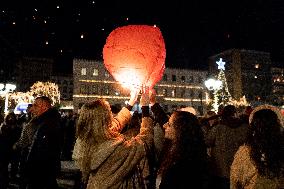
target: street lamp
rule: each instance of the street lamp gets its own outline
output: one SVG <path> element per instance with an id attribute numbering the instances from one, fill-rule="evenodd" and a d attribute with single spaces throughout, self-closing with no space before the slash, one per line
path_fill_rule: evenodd
<path id="1" fill-rule="evenodd" d="M 204 82 L 206 87 L 207 87 L 208 90 L 213 91 L 213 95 L 214 95 L 213 100 L 213 108 L 216 112 L 218 107 L 217 101 L 216 92 L 216 91 L 220 89 L 222 86 L 222 81 L 218 80 L 216 80 L 211 78 L 209 79 Z M 209 96 L 213 97 L 211 96 L 212 94 L 211 92 L 211 95 Z"/>
<path id="2" fill-rule="evenodd" d="M 6 114 L 8 111 L 8 97 L 9 97 L 8 95 L 9 93 L 14 91 L 16 89 L 16 85 L 8 83 L 6 84 L 0 83 L 0 95 L 5 95 L 5 104 L 4 113 Z"/>
<path id="3" fill-rule="evenodd" d="M 216 80 L 211 78 L 205 81 L 205 86 L 206 86 L 208 90 L 215 90 L 213 91 L 220 89 L 220 88 L 222 85 L 222 81 L 218 80 Z"/>

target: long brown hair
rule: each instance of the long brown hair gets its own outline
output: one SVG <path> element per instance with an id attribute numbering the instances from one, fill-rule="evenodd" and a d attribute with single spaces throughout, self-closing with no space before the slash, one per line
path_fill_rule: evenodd
<path id="1" fill-rule="evenodd" d="M 174 144 L 173 141 L 164 141 L 166 142 L 163 148 L 162 153 L 161 165 L 158 173 L 164 174 L 174 163 L 181 162 L 186 162 L 193 165 L 198 169 L 202 166 L 205 166 L 207 158 L 206 153 L 206 147 L 204 141 L 203 135 L 200 124 L 197 117 L 191 113 L 183 111 L 176 111 L 170 116 L 173 116 L 173 126 L 176 131 L 176 139 Z M 194 170 L 194 167 L 191 168 Z"/>
<path id="2" fill-rule="evenodd" d="M 77 123 L 76 132 L 77 137 L 81 139 L 82 140 L 88 141 L 89 140 L 96 143 L 100 143 L 101 141 L 105 140 L 110 137 L 109 129 L 108 129 L 111 125 L 113 119 L 111 110 L 109 104 L 104 99 L 101 99 L 85 104 L 81 107 L 79 118 Z"/>
<path id="3" fill-rule="evenodd" d="M 256 111 L 253 115 L 252 120 L 250 124 L 249 136 L 248 140 L 248 144 L 250 147 L 250 155 L 260 175 L 265 176 L 270 178 L 277 177 L 283 175 L 284 161 L 283 163 L 284 155 L 284 140 L 283 129 L 280 123 L 279 118 L 275 112 L 269 109 L 263 109 Z"/>
<path id="4" fill-rule="evenodd" d="M 76 133 L 77 139 L 74 150 L 75 154 L 80 158 L 76 160 L 79 165 L 82 172 L 82 179 L 85 184 L 88 180 L 88 178 L 90 171 L 90 160 L 98 145 L 109 139 L 113 137 L 113 136 L 109 128 L 111 125 L 113 119 L 111 109 L 108 103 L 102 99 L 98 100 L 84 104 L 81 109 L 76 127 Z"/>

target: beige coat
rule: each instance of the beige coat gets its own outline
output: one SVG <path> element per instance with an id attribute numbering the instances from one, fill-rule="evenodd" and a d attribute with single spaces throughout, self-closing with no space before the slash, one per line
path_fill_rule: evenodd
<path id="1" fill-rule="evenodd" d="M 89 148 L 92 155 L 89 162 L 90 172 L 87 187 L 87 189 L 121 188 L 143 188 L 145 185 L 142 174 L 145 175 L 144 169 L 147 170 L 147 162 L 145 146 L 149 147 L 153 142 L 153 123 L 151 118 L 145 116 L 142 121 L 140 132 L 137 136 L 128 140 L 122 135 L 102 143 L 98 146 Z M 117 117 L 116 122 L 113 123 L 112 129 L 120 132 L 126 122 L 128 122 L 131 116 L 129 111 L 125 108 L 123 108 Z M 81 147 L 85 145 L 83 141 L 77 139 L 74 149 L 73 156 L 80 168 L 80 159 L 84 153 L 80 151 L 87 148 Z"/>
<path id="2" fill-rule="evenodd" d="M 230 188 L 233 189 L 240 189 L 238 188 L 247 189 L 280 189 L 284 188 L 284 176 L 280 179 L 270 179 L 262 177 L 258 174 L 257 170 L 254 164 L 250 158 L 249 151 L 249 147 L 245 145 L 244 145 L 239 148 L 239 149 L 235 155 L 234 160 L 231 167 L 230 180 Z"/>

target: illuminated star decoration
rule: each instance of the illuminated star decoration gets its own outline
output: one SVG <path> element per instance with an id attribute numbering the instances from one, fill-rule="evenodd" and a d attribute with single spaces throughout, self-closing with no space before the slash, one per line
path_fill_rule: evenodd
<path id="1" fill-rule="evenodd" d="M 218 69 L 221 70 L 225 70 L 225 66 L 224 68 L 225 62 L 222 61 L 222 58 L 220 58 L 219 61 L 216 61 L 216 64 L 218 64 Z"/>

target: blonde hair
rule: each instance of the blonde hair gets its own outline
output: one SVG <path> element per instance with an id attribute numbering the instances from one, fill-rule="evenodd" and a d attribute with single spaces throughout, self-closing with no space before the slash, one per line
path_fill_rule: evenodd
<path id="1" fill-rule="evenodd" d="M 111 109 L 108 102 L 103 99 L 98 100 L 84 104 L 81 109 L 76 128 L 76 132 L 77 140 L 74 149 L 73 156 L 76 160 L 82 172 L 82 180 L 85 184 L 88 180 L 88 178 L 90 171 L 90 160 L 94 151 L 96 151 L 97 146 L 106 141 L 114 136 L 110 129 L 112 122 L 113 118 L 112 114 Z"/>
<path id="2" fill-rule="evenodd" d="M 108 139 L 112 136 L 110 132 L 109 128 L 111 125 L 113 118 L 110 106 L 109 105 L 104 99 L 100 99 L 98 100 L 84 104 L 81 109 L 77 125 L 76 131 L 77 137 L 86 142 L 99 143 Z"/>

